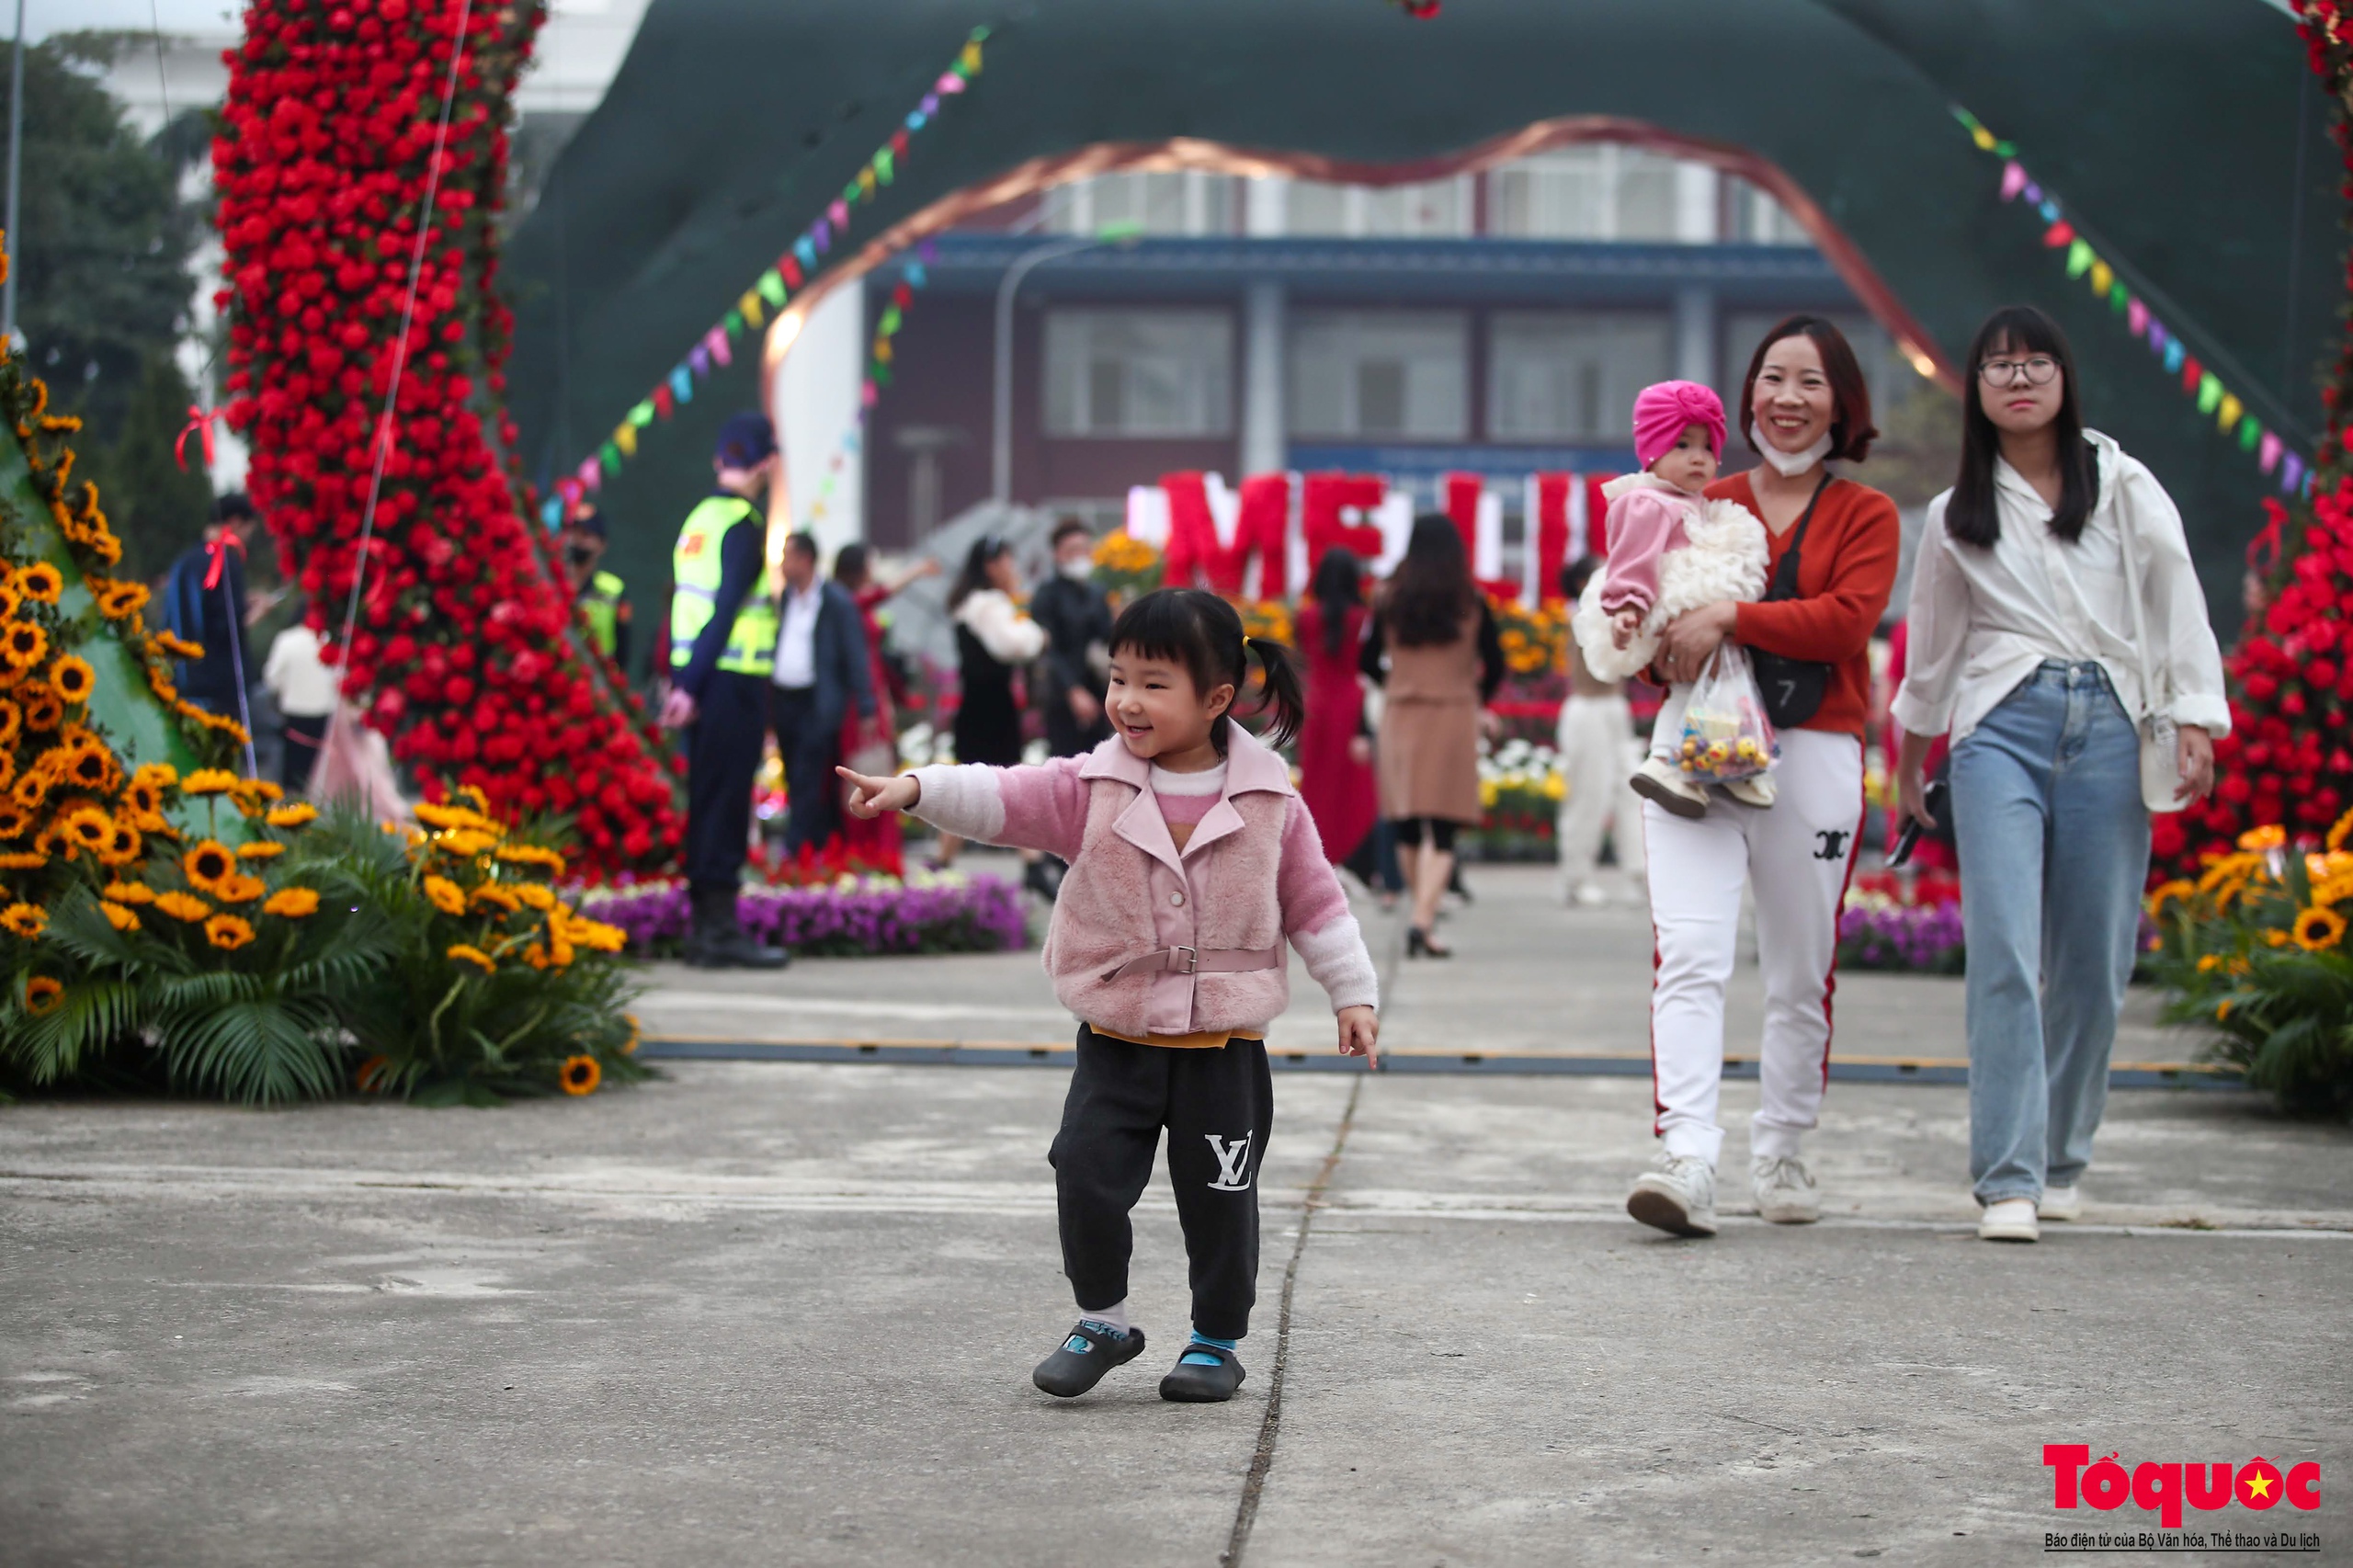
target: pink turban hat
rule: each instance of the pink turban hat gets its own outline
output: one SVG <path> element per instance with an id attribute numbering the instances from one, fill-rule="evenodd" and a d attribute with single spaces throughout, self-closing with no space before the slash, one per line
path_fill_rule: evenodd
<path id="1" fill-rule="evenodd" d="M 1639 464 L 1645 470 L 1662 455 L 1674 448 L 1687 427 L 1697 424 L 1708 432 L 1711 451 L 1720 458 L 1726 436 L 1728 419 L 1719 395 L 1705 386 L 1688 381 L 1668 381 L 1647 387 L 1636 397 L 1632 415 L 1634 448 Z"/>

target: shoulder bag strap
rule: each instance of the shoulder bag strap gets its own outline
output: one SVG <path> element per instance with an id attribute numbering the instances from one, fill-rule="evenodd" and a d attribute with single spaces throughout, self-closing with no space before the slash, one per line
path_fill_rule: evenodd
<path id="1" fill-rule="evenodd" d="M 1826 472 L 1794 527 L 1790 545 L 1776 566 L 1765 597 L 1770 601 L 1796 597 L 1802 548 L 1812 518 L 1823 494 L 1836 477 Z"/>

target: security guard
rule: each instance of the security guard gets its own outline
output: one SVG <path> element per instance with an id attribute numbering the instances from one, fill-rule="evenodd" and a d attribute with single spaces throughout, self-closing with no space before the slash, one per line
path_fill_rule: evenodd
<path id="1" fill-rule="evenodd" d="M 597 565 L 608 546 L 607 526 L 597 507 L 584 502 L 574 506 L 567 517 L 563 534 L 564 567 L 578 607 L 586 621 L 594 646 L 627 672 L 631 652 L 631 614 L 622 579 Z"/>
<path id="2" fill-rule="evenodd" d="M 741 930 L 736 910 L 751 820 L 753 788 L 766 737 L 767 697 L 779 628 L 773 603 L 763 589 L 766 519 L 758 502 L 779 465 L 773 429 L 764 415 L 748 412 L 732 415 L 722 428 L 714 459 L 717 489 L 689 514 L 675 548 L 670 652 L 671 688 L 660 714 L 664 726 L 683 729 L 689 771 L 687 868 L 694 920 L 682 957 L 699 967 L 782 968 L 788 953 L 766 946 Z"/>

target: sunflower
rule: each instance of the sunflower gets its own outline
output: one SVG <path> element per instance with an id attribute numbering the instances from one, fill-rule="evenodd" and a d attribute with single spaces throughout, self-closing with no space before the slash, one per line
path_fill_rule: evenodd
<path id="1" fill-rule="evenodd" d="M 464 914 L 467 906 L 466 893 L 453 882 L 440 876 L 429 875 L 424 879 L 423 891 L 429 901 L 445 915 L 459 915 Z"/>
<path id="2" fill-rule="evenodd" d="M 581 919 L 567 922 L 563 932 L 567 940 L 595 951 L 618 954 L 627 946 L 627 932 L 620 927 L 591 920 Z"/>
<path id="3" fill-rule="evenodd" d="M 57 604 L 63 586 L 63 578 L 57 567 L 48 562 L 38 562 L 17 570 L 14 585 L 28 598 L 46 605 Z"/>
<path id="4" fill-rule="evenodd" d="M 318 813 L 315 808 L 306 803 L 299 802 L 277 806 L 267 812 L 264 819 L 270 827 L 281 829 L 299 828 L 317 819 Z"/>
<path id="5" fill-rule="evenodd" d="M 496 965 L 490 956 L 470 944 L 460 943 L 449 946 L 444 956 L 449 960 L 472 963 L 486 973 L 494 973 Z"/>
<path id="6" fill-rule="evenodd" d="M 106 846 L 96 852 L 97 858 L 103 866 L 117 867 L 128 865 L 140 858 L 143 846 L 140 832 L 133 824 L 117 821 L 111 824 L 108 840 Z"/>
<path id="7" fill-rule="evenodd" d="M 146 904 L 154 903 L 157 896 L 153 890 L 143 883 L 119 881 L 109 882 L 101 892 L 103 898 L 126 905 Z"/>
<path id="8" fill-rule="evenodd" d="M 48 922 L 47 912 L 39 905 L 27 903 L 16 903 L 0 911 L 0 927 L 19 937 L 29 941 L 40 937 Z"/>
<path id="9" fill-rule="evenodd" d="M 238 779 L 232 787 L 231 792 L 243 802 L 273 803 L 283 798 L 284 790 L 280 786 L 270 781 L 256 778 Z"/>
<path id="10" fill-rule="evenodd" d="M 28 812 L 37 811 L 46 802 L 51 782 L 47 774 L 36 771 L 29 771 L 16 781 L 10 792 L 12 799 L 17 805 Z"/>
<path id="11" fill-rule="evenodd" d="M 92 805 L 81 805 L 66 814 L 62 824 L 66 838 L 77 847 L 96 852 L 106 848 L 112 840 L 116 824 L 105 812 Z"/>
<path id="12" fill-rule="evenodd" d="M 143 784 L 159 790 L 176 785 L 178 780 L 177 770 L 169 764 L 151 763 L 140 766 L 131 776 L 133 784 Z"/>
<path id="13" fill-rule="evenodd" d="M 2284 826 L 2278 824 L 2270 824 L 2252 829 L 2241 835 L 2236 841 L 2238 850 L 2257 854 L 2284 846 L 2287 838 Z"/>
<path id="14" fill-rule="evenodd" d="M 214 896 L 223 904 L 238 904 L 250 903 L 264 896 L 267 890 L 266 885 L 260 879 L 233 870 L 221 878 L 212 889 Z"/>
<path id="15" fill-rule="evenodd" d="M 158 631 L 150 635 L 148 642 L 152 650 L 166 658 L 183 660 L 200 660 L 204 654 L 202 645 L 184 639 L 167 631 Z"/>
<path id="16" fill-rule="evenodd" d="M 28 1012 L 36 1017 L 47 1016 L 63 1005 L 63 985 L 60 981 L 48 976 L 35 975 L 27 980 L 25 994 L 25 1006 Z"/>
<path id="17" fill-rule="evenodd" d="M 50 681 L 63 701 L 70 705 L 79 704 L 87 700 L 95 686 L 95 676 L 91 666 L 78 656 L 69 655 L 54 662 L 51 668 Z"/>
<path id="18" fill-rule="evenodd" d="M 158 912 L 183 922 L 191 924 L 202 921 L 212 913 L 211 907 L 200 899 L 178 891 L 170 891 L 155 895 L 153 905 Z"/>
<path id="19" fill-rule="evenodd" d="M 474 829 L 460 829 L 444 832 L 438 836 L 437 842 L 443 852 L 459 858 L 472 859 L 493 850 L 498 845 L 495 834 Z"/>
<path id="20" fill-rule="evenodd" d="M 124 789 L 123 802 L 137 819 L 161 818 L 164 804 L 161 787 L 150 780 L 134 778 Z"/>
<path id="21" fill-rule="evenodd" d="M 235 787 L 237 780 L 233 774 L 224 769 L 200 769 L 188 775 L 180 780 L 179 787 L 184 794 L 199 796 L 227 792 Z"/>
<path id="22" fill-rule="evenodd" d="M 477 812 L 486 814 L 490 812 L 490 802 L 485 791 L 476 785 L 467 784 L 459 787 L 454 792 L 457 797 L 471 801 Z"/>
<path id="23" fill-rule="evenodd" d="M 22 606 L 22 596 L 14 585 L 13 574 L 6 572 L 6 567 L 0 567 L 0 620 L 14 618 Z"/>
<path id="24" fill-rule="evenodd" d="M 233 853 L 225 846 L 215 840 L 207 839 L 199 843 L 182 857 L 181 865 L 190 885 L 203 891 L 211 892 L 222 878 L 233 872 L 235 864 Z"/>
<path id="25" fill-rule="evenodd" d="M 150 597 L 149 590 L 142 584 L 92 577 L 89 581 L 101 615 L 108 619 L 120 620 L 135 614 L 146 605 Z"/>
<path id="26" fill-rule="evenodd" d="M 118 778 L 119 770 L 115 758 L 105 744 L 95 736 L 85 735 L 76 743 L 63 749 L 65 754 L 60 767 L 60 777 L 81 789 L 102 791 L 110 788 Z"/>
<path id="27" fill-rule="evenodd" d="M 472 902 L 478 906 L 494 906 L 510 914 L 515 913 L 520 906 L 521 902 L 514 891 L 486 882 L 472 890 Z"/>
<path id="28" fill-rule="evenodd" d="M 508 845 L 495 850 L 496 858 L 511 864 L 544 867 L 558 878 L 563 875 L 565 864 L 563 857 L 552 849 L 529 845 Z"/>
<path id="29" fill-rule="evenodd" d="M 98 906 L 111 926 L 119 932 L 137 931 L 142 927 L 137 915 L 130 908 L 108 900 L 101 900 Z"/>
<path id="30" fill-rule="evenodd" d="M 10 799 L 0 798 L 0 839 L 17 839 L 32 826 L 32 819 L 29 812 Z"/>
<path id="31" fill-rule="evenodd" d="M 523 904 L 543 913 L 551 911 L 558 902 L 551 889 L 541 884 L 534 883 L 519 883 L 513 888 L 514 896 Z"/>
<path id="32" fill-rule="evenodd" d="M 2160 916 L 2167 903 L 2178 900 L 2186 900 L 2196 893 L 2196 885 L 2187 880 L 2176 879 L 2163 883 L 2150 892 L 2145 902 L 2145 907 L 2152 917 Z"/>
<path id="33" fill-rule="evenodd" d="M 17 671 L 27 670 L 37 665 L 48 651 L 48 634 L 39 626 L 28 622 L 11 620 L 0 629 L 0 662 Z"/>
<path id="34" fill-rule="evenodd" d="M 40 869 L 48 863 L 50 857 L 47 852 L 35 850 L 0 854 L 0 869 L 12 870 Z"/>
<path id="35" fill-rule="evenodd" d="M 237 850 L 238 858 L 247 860 L 263 860 L 281 855 L 285 852 L 285 845 L 268 841 L 256 841 L 240 846 Z"/>
<path id="36" fill-rule="evenodd" d="M 204 928 L 209 941 L 214 947 L 232 952 L 255 940 L 255 930 L 248 922 L 233 915 L 217 914 L 206 921 Z"/>
<path id="37" fill-rule="evenodd" d="M 559 1075 L 559 1083 L 565 1093 L 575 1096 L 585 1096 L 594 1093 L 601 1082 L 601 1067 L 594 1057 L 583 1054 L 566 1058 Z"/>
<path id="38" fill-rule="evenodd" d="M 41 683 L 28 682 L 23 688 L 25 726 L 31 731 L 46 733 L 57 729 L 64 718 L 64 704 L 52 689 Z"/>
<path id="39" fill-rule="evenodd" d="M 21 731 L 23 715 L 20 706 L 13 699 L 0 699 L 0 747 L 13 746 Z"/>
<path id="40" fill-rule="evenodd" d="M 2303 908 L 2296 916 L 2293 928 L 2293 938 L 2299 946 L 2309 951 L 2316 951 L 2336 947 L 2343 937 L 2347 923 L 2345 917 L 2330 908 L 2320 906 Z"/>
<path id="41" fill-rule="evenodd" d="M 306 887 L 292 886 L 285 888 L 271 895 L 263 904 L 264 914 L 289 919 L 307 918 L 317 911 L 321 898 L 316 891 Z"/>
<path id="42" fill-rule="evenodd" d="M 485 829 L 494 825 L 475 812 L 465 808 L 422 802 L 413 808 L 416 819 L 430 827 L 440 830 L 472 829 Z"/>

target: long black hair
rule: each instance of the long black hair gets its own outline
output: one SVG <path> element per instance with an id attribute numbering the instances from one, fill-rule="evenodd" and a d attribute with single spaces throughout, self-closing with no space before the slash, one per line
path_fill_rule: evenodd
<path id="1" fill-rule="evenodd" d="M 1945 526 L 1949 537 L 1984 550 L 1997 542 L 2000 529 L 1993 467 L 1999 451 L 1999 432 L 1984 409 L 1981 369 L 1987 359 L 2002 353 L 2048 356 L 2057 363 L 2062 388 L 2060 405 L 2052 422 L 2062 492 L 2048 526 L 2053 535 L 2069 543 L 2077 542 L 2098 499 L 2098 478 L 2093 450 L 2084 437 L 2076 369 L 2068 342 L 2058 324 L 2039 309 L 2024 305 L 2001 308 L 1988 317 L 1976 335 L 1966 360 L 1968 382 L 1964 401 L 1964 427 L 1959 472 L 1946 508 Z"/>
<path id="2" fill-rule="evenodd" d="M 949 593 L 947 603 L 949 611 L 957 609 L 972 594 L 992 585 L 988 577 L 988 567 L 994 561 L 1009 553 L 1011 546 L 1004 538 L 993 533 L 984 533 L 975 540 Z"/>
<path id="3" fill-rule="evenodd" d="M 869 549 L 865 544 L 854 541 L 842 546 L 835 555 L 833 576 L 835 582 L 852 588 L 864 586 L 870 575 L 870 568 Z"/>
<path id="4" fill-rule="evenodd" d="M 1363 605 L 1361 562 L 1352 551 L 1339 546 L 1327 551 L 1314 571 L 1310 592 L 1320 607 L 1323 622 L 1322 633 L 1326 654 L 1337 655 L 1345 640 L 1347 612 Z"/>
<path id="5" fill-rule="evenodd" d="M 1239 615 L 1231 604 L 1211 592 L 1188 588 L 1161 588 L 1131 601 L 1115 621 L 1109 638 L 1110 652 L 1184 664 L 1200 694 L 1230 682 L 1239 695 L 1245 683 L 1248 654 L 1256 653 L 1265 673 L 1264 699 L 1257 711 L 1273 715 L 1264 738 L 1269 746 L 1279 748 L 1298 733 L 1304 715 L 1304 696 L 1287 646 L 1268 640 L 1245 636 Z M 1212 725 L 1212 741 L 1221 756 L 1226 753 L 1228 739 L 1224 724 Z"/>
<path id="6" fill-rule="evenodd" d="M 1405 553 L 1391 577 L 1384 611 L 1387 636 L 1401 646 L 1432 646 L 1458 641 L 1464 635 L 1464 623 L 1480 601 L 1459 529 L 1449 516 L 1430 512 L 1415 517 Z"/>

